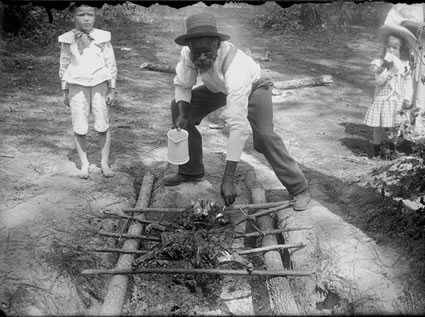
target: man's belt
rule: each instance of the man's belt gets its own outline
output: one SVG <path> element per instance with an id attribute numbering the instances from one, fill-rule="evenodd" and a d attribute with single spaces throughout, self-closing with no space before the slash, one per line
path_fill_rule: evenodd
<path id="1" fill-rule="evenodd" d="M 266 88 L 267 89 L 271 87 L 273 87 L 273 83 L 271 79 L 266 77 L 265 78 L 261 78 L 253 82 L 252 86 L 251 93 L 258 89 L 262 88 Z"/>

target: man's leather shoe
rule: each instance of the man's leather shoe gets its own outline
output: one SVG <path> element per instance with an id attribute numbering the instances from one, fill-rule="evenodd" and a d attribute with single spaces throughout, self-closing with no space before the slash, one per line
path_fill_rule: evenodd
<path id="1" fill-rule="evenodd" d="M 293 197 L 293 209 L 296 211 L 303 211 L 307 209 L 308 208 L 312 198 L 311 199 L 311 194 L 309 190 L 306 190 L 298 194 Z"/>
<path id="2" fill-rule="evenodd" d="M 196 176 L 177 174 L 169 176 L 163 178 L 163 185 L 166 186 L 176 186 L 182 183 L 189 182 L 198 182 L 202 180 L 203 176 L 203 175 Z"/>

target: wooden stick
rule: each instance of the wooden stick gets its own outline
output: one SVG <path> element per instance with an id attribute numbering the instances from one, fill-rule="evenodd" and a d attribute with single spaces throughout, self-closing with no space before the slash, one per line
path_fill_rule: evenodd
<path id="1" fill-rule="evenodd" d="M 84 250 L 91 252 L 117 253 L 128 254 L 145 254 L 149 251 L 145 250 L 127 250 L 123 249 L 107 248 L 87 248 Z"/>
<path id="2" fill-rule="evenodd" d="M 96 233 L 103 236 L 113 237 L 115 238 L 119 238 L 136 239 L 145 240 L 161 242 L 161 239 L 158 237 L 143 235 L 122 234 L 114 233 L 104 231 L 100 231 Z"/>
<path id="3" fill-rule="evenodd" d="M 258 217 L 269 214 L 273 212 L 276 212 L 281 210 L 284 209 L 291 207 L 293 205 L 290 203 L 288 203 L 286 204 L 272 208 L 260 211 L 250 215 L 250 217 Z"/>
<path id="4" fill-rule="evenodd" d="M 275 202 L 256 204 L 244 204 L 231 206 L 224 209 L 224 212 L 240 212 L 240 209 L 248 209 L 250 210 L 255 209 L 259 209 L 270 208 L 288 204 L 288 201 L 279 201 Z M 124 209 L 123 212 L 126 213 L 143 213 L 148 212 L 177 213 L 182 212 L 188 209 L 190 207 L 180 208 L 158 208 L 154 207 L 152 208 L 140 208 Z"/>
<path id="5" fill-rule="evenodd" d="M 245 270 L 217 269 L 190 269 L 168 268 L 143 268 L 141 269 L 132 270 L 130 269 L 87 269 L 82 271 L 81 274 L 86 275 L 100 275 L 104 274 L 108 275 L 123 274 L 121 275 L 128 274 L 126 275 L 135 274 L 201 274 L 224 275 L 261 276 L 308 276 L 313 274 L 313 272 L 304 271 L 298 271 L 286 270 L 278 271 L 256 270 L 251 271 Z"/>
<path id="6" fill-rule="evenodd" d="M 239 210 L 240 208 L 247 209 L 259 209 L 270 208 L 288 204 L 289 201 L 278 201 L 276 202 L 270 202 L 249 204 L 245 204 L 235 205 L 228 208 L 228 209 L 233 210 Z M 224 210 L 227 211 L 227 208 Z"/>
<path id="7" fill-rule="evenodd" d="M 273 250 L 283 249 L 296 248 L 301 248 L 305 247 L 305 245 L 301 243 L 297 243 L 299 244 L 279 244 L 262 247 L 239 251 L 237 252 L 241 255 L 244 255 L 253 253 L 266 252 Z"/>
<path id="8" fill-rule="evenodd" d="M 281 90 L 294 89 L 305 87 L 317 86 L 326 85 L 333 83 L 333 79 L 331 75 L 321 75 L 323 76 L 314 77 L 310 77 L 298 79 L 284 81 L 280 81 L 274 82 L 274 87 Z"/>
<path id="9" fill-rule="evenodd" d="M 311 230 L 313 228 L 311 227 L 294 227 L 292 228 L 288 228 L 278 229 L 267 231 L 261 232 L 263 233 L 257 232 L 246 233 L 236 234 L 235 237 L 237 238 L 242 237 L 246 238 L 250 237 L 254 237 L 264 235 L 269 235 L 276 234 L 293 231 L 307 230 Z"/>
<path id="10" fill-rule="evenodd" d="M 119 215 L 114 213 L 110 213 L 106 211 L 102 211 L 102 213 L 106 216 L 114 218 L 119 218 L 129 220 L 133 220 L 139 222 L 143 224 L 161 224 L 157 221 L 148 220 L 135 216 L 137 217 L 132 217 L 123 215 Z M 166 225 L 166 223 L 161 223 L 164 224 Z"/>
<path id="11" fill-rule="evenodd" d="M 289 203 L 285 204 L 287 205 L 283 205 L 268 209 L 257 212 L 253 214 L 248 215 L 246 218 L 242 219 L 235 224 L 236 225 L 240 223 L 248 220 L 251 219 L 255 220 L 256 217 L 267 215 L 273 212 L 277 212 L 289 207 L 292 205 Z"/>

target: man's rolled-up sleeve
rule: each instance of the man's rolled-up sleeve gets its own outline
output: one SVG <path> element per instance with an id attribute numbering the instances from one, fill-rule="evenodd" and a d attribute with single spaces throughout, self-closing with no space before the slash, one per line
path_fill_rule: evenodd
<path id="1" fill-rule="evenodd" d="M 190 103 L 191 99 L 192 88 L 196 83 L 197 76 L 197 72 L 196 68 L 193 64 L 190 59 L 190 53 L 188 47 L 182 47 L 180 59 L 176 67 L 176 75 L 174 79 L 175 93 L 175 101 L 185 101 Z"/>
<path id="2" fill-rule="evenodd" d="M 252 86 L 252 76 L 248 67 L 244 67 L 244 63 L 239 63 L 235 58 L 225 75 L 226 88 L 228 92 L 226 103 L 227 105 L 222 115 L 229 127 L 229 133 L 226 158 L 227 161 L 239 161 L 244 147 L 250 131 L 250 125 L 247 118 L 248 112 L 248 101 Z"/>

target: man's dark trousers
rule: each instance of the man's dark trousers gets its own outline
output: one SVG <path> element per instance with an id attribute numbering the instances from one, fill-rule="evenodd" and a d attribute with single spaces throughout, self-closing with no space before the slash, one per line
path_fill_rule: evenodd
<path id="1" fill-rule="evenodd" d="M 273 130 L 273 111 L 271 87 L 261 87 L 254 90 L 249 97 L 248 112 L 248 119 L 252 128 L 254 148 L 265 156 L 280 181 L 286 188 L 290 194 L 296 195 L 308 189 L 307 182 L 302 172 L 295 161 L 289 154 L 282 140 Z M 189 123 L 187 130 L 189 134 L 189 162 L 183 165 L 179 165 L 179 174 L 183 175 L 198 176 L 204 176 L 204 168 L 202 158 L 202 137 L 196 127 L 206 115 L 226 105 L 226 95 L 222 93 L 214 93 L 204 86 L 200 86 L 192 90 L 192 96 L 188 111 Z M 171 105 L 172 117 L 174 123 L 179 113 L 177 103 L 173 100 Z"/>

